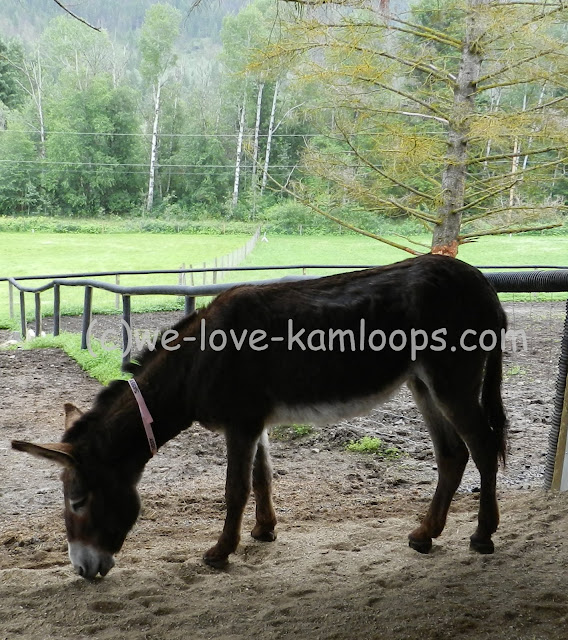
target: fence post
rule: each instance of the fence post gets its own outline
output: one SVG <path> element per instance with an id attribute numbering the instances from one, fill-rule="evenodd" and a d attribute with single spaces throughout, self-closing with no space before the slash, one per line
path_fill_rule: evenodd
<path id="1" fill-rule="evenodd" d="M 217 282 L 217 272 L 215 269 L 212 273 L 212 280 L 213 284 L 216 284 Z M 214 268 L 217 269 L 218 265 L 218 261 L 216 257 L 214 260 Z"/>
<path id="2" fill-rule="evenodd" d="M 126 294 L 122 296 L 123 315 L 122 336 L 122 362 L 123 366 L 129 363 L 131 358 L 132 345 L 131 342 L 132 331 L 131 320 L 131 296 Z"/>
<path id="3" fill-rule="evenodd" d="M 14 307 L 13 290 L 13 286 L 11 282 L 8 282 L 9 302 L 9 315 L 10 319 L 14 319 Z"/>
<path id="4" fill-rule="evenodd" d="M 184 309 L 185 315 L 189 315 L 195 311 L 196 306 L 196 302 L 195 297 L 191 296 L 185 296 L 185 302 Z"/>
<path id="5" fill-rule="evenodd" d="M 20 291 L 20 310 L 21 332 L 21 336 L 24 341 L 27 339 L 27 326 L 26 321 L 25 298 L 25 293 L 22 291 Z"/>
<path id="6" fill-rule="evenodd" d="M 54 307 L 53 326 L 53 335 L 57 337 L 60 333 L 60 321 L 61 317 L 60 300 L 60 284 L 55 284 L 53 288 L 54 297 L 54 301 L 53 303 Z"/>
<path id="7" fill-rule="evenodd" d="M 85 286 L 83 314 L 82 325 L 81 349 L 87 349 L 87 336 L 89 328 L 91 323 L 92 313 L 92 297 L 93 289 L 89 286 Z"/>
<path id="8" fill-rule="evenodd" d="M 190 278 L 191 286 L 194 286 L 194 273 L 192 270 L 190 273 Z M 193 267 L 191 263 L 189 266 L 189 269 L 193 269 Z"/>
<path id="9" fill-rule="evenodd" d="M 120 308 L 120 294 L 116 292 L 115 297 L 115 308 L 118 309 Z M 120 275 L 116 273 L 115 278 L 115 283 L 118 287 L 120 284 Z"/>
<path id="10" fill-rule="evenodd" d="M 35 303 L 35 333 L 36 337 L 40 337 L 42 328 L 41 307 L 41 297 L 40 299 L 41 294 L 37 291 L 34 295 Z"/>
<path id="11" fill-rule="evenodd" d="M 206 282 L 206 271 L 203 271 L 203 283 L 205 286 Z M 204 262 L 203 265 L 203 269 L 206 269 L 206 262 Z"/>

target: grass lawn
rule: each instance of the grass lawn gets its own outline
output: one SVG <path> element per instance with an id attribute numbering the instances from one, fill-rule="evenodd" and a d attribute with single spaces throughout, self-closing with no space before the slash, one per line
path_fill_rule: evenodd
<path id="1" fill-rule="evenodd" d="M 200 267 L 207 261 L 210 267 L 214 258 L 228 253 L 244 244 L 249 239 L 247 235 L 227 235 L 145 234 L 141 233 L 123 234 L 81 234 L 25 232 L 21 233 L 0 233 L 0 277 L 97 271 L 177 269 L 182 265 Z M 178 284 L 178 274 L 147 276 L 121 276 L 121 284 L 141 285 L 154 284 Z M 66 311 L 78 311 L 82 309 L 83 289 L 70 287 L 62 289 L 62 308 Z M 112 310 L 115 303 L 114 294 L 95 290 L 93 303 L 97 309 Z M 163 299 L 152 296 L 134 298 L 132 304 L 134 310 L 163 306 Z M 0 326 L 5 325 L 8 317 L 8 285 L 0 282 Z M 42 306 L 47 314 L 52 310 L 52 294 L 48 292 L 42 296 Z M 33 313 L 31 294 L 28 294 L 29 314 Z M 29 286 L 38 286 L 46 281 L 29 281 Z M 114 281 L 113 277 L 100 280 Z"/>
<path id="2" fill-rule="evenodd" d="M 406 253 L 369 238 L 359 236 L 347 235 L 345 236 L 268 236 L 268 243 L 260 242 L 244 264 L 252 266 L 298 264 L 340 264 L 383 265 L 411 257 Z M 458 258 L 475 265 L 501 266 L 527 265 L 545 265 L 568 266 L 568 236 L 506 236 L 487 238 L 462 246 Z M 275 271 L 268 271 L 262 277 L 278 277 L 283 274 Z M 428 237 L 413 238 L 424 244 L 428 244 Z M 310 273 L 325 273 L 319 270 Z"/>
<path id="3" fill-rule="evenodd" d="M 116 234 L 0 233 L 0 276 L 115 270 L 177 269 L 181 264 L 199 266 L 244 244 L 249 236 L 229 235 L 145 234 L 141 233 L 117 234 Z M 347 234 L 340 236 L 281 236 L 268 234 L 268 242 L 261 242 L 242 265 L 251 266 L 306 264 L 381 265 L 408 258 L 407 254 L 369 238 Z M 568 236 L 506 236 L 486 238 L 461 247 L 459 258 L 476 265 L 568 265 Z M 171 298 L 139 297 L 133 299 L 133 310 L 144 310 L 182 304 L 181 300 Z M 178 284 L 177 274 L 167 275 L 121 277 L 121 284 Z M 62 291 L 62 304 L 65 312 L 79 312 L 82 307 L 83 290 L 79 288 L 67 288 Z M 227 274 L 225 280 L 232 281 L 281 277 L 290 271 L 267 271 L 262 273 L 246 272 Z M 113 294 L 97 291 L 94 295 L 95 309 L 110 312 L 116 307 Z M 0 291 L 0 326 L 8 326 L 7 284 Z M 47 293 L 41 297 L 44 313 L 51 313 L 51 294 Z M 31 320 L 33 312 L 32 297 L 28 296 L 28 314 Z M 327 269 L 307 272 L 321 274 L 335 271 Z M 414 238 L 427 245 L 428 237 Z"/>

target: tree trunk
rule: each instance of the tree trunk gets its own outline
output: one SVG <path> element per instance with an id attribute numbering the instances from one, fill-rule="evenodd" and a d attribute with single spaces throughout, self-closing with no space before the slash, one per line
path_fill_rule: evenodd
<path id="1" fill-rule="evenodd" d="M 239 190 L 240 175 L 242 155 L 242 149 L 245 124 L 245 99 L 243 99 L 243 104 L 240 111 L 239 128 L 237 143 L 237 150 L 235 168 L 235 175 L 232 202 L 232 207 L 235 208 L 238 202 Z"/>
<path id="2" fill-rule="evenodd" d="M 158 135 L 158 131 L 160 108 L 161 84 L 158 80 L 155 95 L 155 106 L 153 127 L 152 134 L 151 147 L 150 168 L 148 190 L 148 194 L 146 206 L 146 209 L 149 213 L 153 207 L 155 181 L 155 177 L 157 157 Z"/>
<path id="3" fill-rule="evenodd" d="M 178 107 L 178 95 L 176 95 L 174 100 L 173 111 L 172 125 L 172 129 L 171 133 L 175 134 L 176 123 Z M 174 145 L 174 135 L 170 135 L 169 154 L 169 160 L 168 164 L 172 165 L 171 161 L 173 153 Z M 166 189 L 166 195 L 170 194 L 172 173 L 172 169 L 171 165 L 168 169 L 168 177 Z"/>
<path id="4" fill-rule="evenodd" d="M 274 126 L 276 107 L 279 88 L 279 81 L 277 80 L 275 84 L 273 100 L 271 110 L 267 139 L 265 158 L 261 187 L 261 195 L 263 194 L 267 183 L 268 173 L 272 141 L 272 137 L 274 132 Z"/>
<path id="5" fill-rule="evenodd" d="M 256 191 L 256 183 L 257 167 L 259 151 L 259 142 L 260 126 L 261 114 L 262 98 L 264 87 L 264 83 L 260 83 L 258 91 L 256 116 L 254 136 L 253 151 L 252 174 L 252 187 L 253 191 Z"/>
<path id="6" fill-rule="evenodd" d="M 35 92 L 33 88 L 33 82 L 29 81 L 33 91 L 36 95 L 34 96 L 38 112 L 39 125 L 40 129 L 40 157 L 45 160 L 46 154 L 46 145 L 45 128 L 43 108 L 43 97 L 42 95 L 43 87 L 42 68 L 39 47 L 37 53 L 37 66 L 35 88 Z"/>
<path id="7" fill-rule="evenodd" d="M 453 105 L 448 127 L 448 149 L 446 157 L 446 164 L 442 177 L 442 203 L 438 211 L 439 221 L 434 228 L 431 252 L 455 257 L 458 251 L 461 220 L 462 215 L 460 209 L 464 206 L 468 151 L 468 141 L 470 129 L 470 119 L 475 111 L 474 95 L 483 59 L 481 40 L 485 32 L 482 18 L 477 10 L 488 2 L 488 0 L 468 0 L 468 12 L 466 17 L 465 34 L 459 71 L 455 83 Z"/>

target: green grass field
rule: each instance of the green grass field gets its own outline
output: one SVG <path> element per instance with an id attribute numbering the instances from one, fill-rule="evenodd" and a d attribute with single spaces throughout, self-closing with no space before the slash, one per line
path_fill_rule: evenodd
<path id="1" fill-rule="evenodd" d="M 357 264 L 380 265 L 406 259 L 411 256 L 406 253 L 366 237 L 351 235 L 339 236 L 268 236 L 268 243 L 260 242 L 255 250 L 248 258 L 245 264 L 253 266 L 285 264 Z M 568 266 L 568 236 L 507 236 L 487 238 L 462 246 L 458 258 L 475 265 L 513 266 L 518 265 L 545 265 Z M 413 238 L 424 244 L 428 244 L 428 237 Z M 278 272 L 267 272 L 272 277 L 278 277 Z"/>
<path id="2" fill-rule="evenodd" d="M 244 244 L 249 239 L 247 235 L 218 235 L 214 236 L 175 234 L 79 234 L 37 233 L 26 232 L 22 233 L 0 233 L 0 277 L 31 275 L 56 274 L 102 271 L 176 269 L 182 265 L 200 267 L 206 262 L 210 265 L 215 258 L 228 253 Z M 145 276 L 121 276 L 120 283 L 124 285 L 178 284 L 178 274 Z M 83 290 L 69 287 L 62 291 L 62 307 L 65 312 L 77 312 L 82 308 Z M 154 296 L 134 298 L 132 306 L 134 310 L 145 310 L 171 304 L 182 305 L 181 301 L 172 299 L 168 301 Z M 109 312 L 115 308 L 115 298 L 113 294 L 97 290 L 94 295 L 94 304 L 97 309 Z M 0 298 L 0 326 L 6 325 L 8 314 L 8 285 L 4 283 Z M 48 315 L 52 310 L 52 294 L 47 292 L 42 297 L 42 307 Z M 47 282 L 41 280 L 25 283 L 34 287 Z M 98 279 L 114 282 L 114 277 Z M 30 294 L 29 311 L 31 315 L 32 298 Z"/>
<path id="3" fill-rule="evenodd" d="M 219 235 L 214 236 L 178 234 L 65 234 L 24 232 L 20 233 L 0 233 L 0 277 L 9 276 L 90 271 L 176 269 L 182 264 L 200 266 L 243 245 L 249 236 Z M 368 238 L 346 234 L 342 236 L 268 236 L 268 242 L 260 242 L 242 265 L 248 266 L 307 264 L 379 265 L 405 259 L 408 255 Z M 475 265 L 535 265 L 539 264 L 563 266 L 568 265 L 568 236 L 518 236 L 484 239 L 461 248 L 459 257 Z M 49 336 L 26 343 L 26 347 L 58 347 L 63 349 L 87 371 L 104 384 L 121 375 L 119 352 L 105 353 L 101 349 L 95 358 L 80 349 L 80 335 L 64 334 L 57 339 Z M 139 297 L 133 299 L 133 310 L 181 307 L 184 302 L 176 298 Z M 0 282 L 0 326 L 17 328 L 19 321 L 18 297 L 15 300 L 16 319 L 10 321 L 8 310 L 8 285 Z M 63 288 L 62 303 L 64 312 L 81 312 L 83 288 Z M 121 277 L 122 284 L 177 284 L 177 274 L 168 275 Z M 275 278 L 291 272 L 270 270 L 262 272 L 245 272 L 226 274 L 225 281 Z M 97 312 L 116 312 L 114 295 L 104 292 L 95 292 L 93 304 Z M 47 315 L 52 308 L 52 293 L 42 295 L 42 311 Z M 28 293 L 27 314 L 31 321 L 33 314 L 33 297 Z M 322 274 L 340 270 L 324 269 L 307 272 Z M 516 299 L 525 299 L 527 295 L 515 293 Z M 426 237 L 416 239 L 428 243 Z M 301 274 L 300 269 L 291 273 Z M 196 283 L 203 282 L 200 276 Z"/>
<path id="4" fill-rule="evenodd" d="M 231 235 L 143 234 L 67 234 L 27 232 L 23 233 L 0 233 L 0 276 L 13 276 L 90 271 L 178 269 L 181 264 L 199 266 L 244 244 L 248 236 Z M 347 234 L 343 236 L 268 236 L 268 242 L 261 242 L 242 265 L 249 266 L 308 264 L 379 265 L 405 259 L 409 255 L 366 237 Z M 562 266 L 568 264 L 568 236 L 507 236 L 484 239 L 461 247 L 459 257 L 475 265 L 526 265 L 541 264 Z M 148 297 L 133 298 L 133 309 L 139 311 L 182 305 L 181 299 Z M 178 275 L 166 275 L 121 277 L 121 284 L 178 284 Z M 63 312 L 79 312 L 82 307 L 83 290 L 79 288 L 65 288 L 62 293 Z M 228 273 L 224 280 L 232 281 L 281 277 L 287 272 L 275 271 Z M 94 305 L 98 311 L 111 312 L 115 309 L 115 296 L 105 292 L 95 292 Z M 8 287 L 6 283 L 0 292 L 0 326 L 8 326 Z M 52 308 L 52 296 L 49 292 L 42 296 L 43 312 L 49 314 Z M 33 315 L 32 299 L 29 295 L 28 316 Z M 334 270 L 317 270 L 308 273 L 329 273 Z M 424 237 L 415 239 L 427 244 L 428 239 Z M 195 283 L 203 282 L 200 276 Z"/>

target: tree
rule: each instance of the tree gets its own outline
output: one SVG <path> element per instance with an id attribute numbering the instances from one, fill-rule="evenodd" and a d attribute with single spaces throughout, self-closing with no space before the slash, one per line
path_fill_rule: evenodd
<path id="1" fill-rule="evenodd" d="M 103 74 L 93 78 L 86 89 L 80 90 L 71 82 L 59 85 L 57 98 L 52 97 L 45 106 L 51 131 L 47 139 L 47 161 L 45 165 L 44 184 L 51 196 L 53 206 L 65 214 L 76 215 L 98 215 L 103 212 L 124 213 L 129 211 L 137 200 L 140 183 L 128 165 L 142 162 L 138 139 L 135 134 L 140 130 L 140 122 L 136 115 L 136 97 L 133 91 L 125 87 L 114 89 L 110 74 Z"/>
<path id="2" fill-rule="evenodd" d="M 6 43 L 0 39 L 0 104 L 3 104 L 10 109 L 15 109 L 23 105 L 24 99 L 24 94 L 20 77 L 19 78 L 23 57 L 23 49 L 16 43 L 12 42 Z"/>
<path id="3" fill-rule="evenodd" d="M 543 229 L 558 224 L 557 214 L 565 206 L 552 197 L 555 169 L 564 165 L 567 136 L 564 113 L 568 7 L 558 0 L 546 4 L 473 0 L 426 1 L 414 9 L 412 17 L 387 15 L 369 0 L 345 0 L 335 9 L 322 9 L 319 0 L 305 2 L 303 15 L 289 18 L 286 36 L 266 50 L 266 60 L 285 59 L 294 61 L 298 77 L 320 81 L 318 125 L 327 128 L 328 139 L 316 139 L 309 145 L 305 157 L 307 172 L 329 186 L 332 207 L 355 208 L 387 215 L 409 217 L 419 222 L 432 236 L 432 251 L 456 256 L 458 245 L 483 235 Z M 314 198 L 307 179 L 296 185 L 295 193 L 313 206 Z M 353 228 L 347 215 L 316 207 L 320 213 Z M 414 253 L 424 250 L 389 240 L 390 244 Z"/>
<path id="4" fill-rule="evenodd" d="M 38 169 L 35 163 L 36 157 L 36 151 L 33 142 L 28 135 L 21 131 L 22 122 L 17 117 L 13 123 L 9 123 L 7 128 L 0 135 L 0 184 L 0 215 L 11 215 L 35 213 L 40 201 L 39 194 L 36 186 L 39 182 Z"/>
<path id="5" fill-rule="evenodd" d="M 277 110 L 285 101 L 285 95 L 287 67 L 281 64 L 265 65 L 256 64 L 257 58 L 274 36 L 274 28 L 278 20 L 277 8 L 273 0 L 256 0 L 246 6 L 235 16 L 227 16 L 224 21 L 221 36 L 223 47 L 221 58 L 224 67 L 226 92 L 232 99 L 230 105 L 232 119 L 236 124 L 236 148 L 232 203 L 233 210 L 238 202 L 245 158 L 249 160 L 253 216 L 256 203 L 257 190 L 262 196 L 266 186 L 268 168 L 276 152 L 287 157 L 294 145 L 274 144 L 274 133 L 284 120 L 277 121 Z M 286 115 L 293 113 L 300 105 L 296 104 L 286 110 Z"/>
<path id="6" fill-rule="evenodd" d="M 162 89 L 176 61 L 174 46 L 179 35 L 181 18 L 181 14 L 178 10 L 167 4 L 155 4 L 147 10 L 140 37 L 140 50 L 142 58 L 140 70 L 143 78 L 152 89 L 153 95 L 153 110 L 150 159 L 150 169 L 146 207 L 147 211 L 152 211 L 154 199 L 154 190 L 158 149 L 158 139 Z"/>

